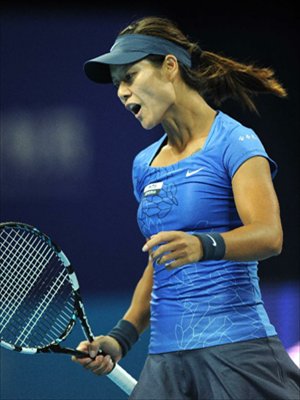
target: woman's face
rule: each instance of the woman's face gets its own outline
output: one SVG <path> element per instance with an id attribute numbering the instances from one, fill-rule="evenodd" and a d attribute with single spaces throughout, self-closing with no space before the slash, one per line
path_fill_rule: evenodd
<path id="1" fill-rule="evenodd" d="M 166 68 L 163 63 L 161 67 L 154 66 L 151 62 L 146 59 L 133 64 L 121 65 L 110 65 L 112 80 L 118 90 L 117 94 L 127 110 L 131 111 L 140 122 L 145 129 L 151 129 L 164 121 L 170 108 L 174 104 L 175 98 L 175 93 L 173 85 Z"/>

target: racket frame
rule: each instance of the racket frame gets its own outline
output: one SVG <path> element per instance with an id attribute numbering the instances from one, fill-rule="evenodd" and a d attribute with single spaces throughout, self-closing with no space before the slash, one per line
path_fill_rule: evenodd
<path id="1" fill-rule="evenodd" d="M 82 329 L 87 339 L 92 342 L 94 338 L 89 324 L 86 315 L 80 292 L 79 283 L 74 270 L 69 260 L 58 244 L 53 241 L 49 236 L 39 230 L 35 227 L 28 224 L 17 222 L 6 222 L 4 223 L 0 223 L 0 231 L 6 228 L 13 229 L 11 228 L 21 229 L 25 231 L 32 232 L 53 249 L 67 272 L 68 280 L 71 285 L 74 296 L 74 313 L 65 329 L 57 339 L 45 346 L 41 347 L 34 347 L 16 346 L 6 342 L 0 337 L 0 345 L 5 348 L 26 354 L 45 353 L 53 352 L 58 353 L 69 354 L 81 357 L 88 355 L 89 354 L 66 347 L 61 347 L 60 343 L 64 341 L 71 332 L 75 325 L 78 318 L 80 320 Z M 98 353 L 101 354 L 102 350 Z"/>
<path id="2" fill-rule="evenodd" d="M 45 346 L 41 347 L 33 347 L 17 346 L 7 342 L 0 337 L 0 346 L 6 349 L 18 352 L 23 354 L 27 354 L 31 355 L 39 353 L 57 353 L 73 355 L 80 357 L 89 357 L 89 354 L 84 352 L 67 347 L 61 347 L 60 343 L 64 341 L 71 332 L 79 318 L 85 337 L 91 342 L 95 339 L 88 321 L 82 299 L 78 280 L 75 272 L 69 260 L 58 244 L 53 241 L 50 237 L 35 227 L 26 223 L 16 222 L 2 222 L 0 225 L 0 232 L 4 229 L 12 229 L 14 228 L 32 232 L 51 247 L 57 255 L 68 274 L 68 278 L 71 285 L 74 296 L 74 313 L 65 329 L 57 339 Z M 116 363 L 114 368 L 107 376 L 126 393 L 130 394 L 135 386 L 137 381 L 121 367 Z M 98 354 L 106 355 L 100 348 Z"/>

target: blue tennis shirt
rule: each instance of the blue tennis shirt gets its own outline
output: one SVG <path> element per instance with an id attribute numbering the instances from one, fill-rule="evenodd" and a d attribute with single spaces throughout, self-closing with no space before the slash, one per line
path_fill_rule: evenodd
<path id="1" fill-rule="evenodd" d="M 137 216 L 139 226 L 142 233 L 146 238 L 161 231 L 177 230 L 189 233 L 204 232 L 226 232 L 242 225 L 235 206 L 231 182 L 236 170 L 248 159 L 257 155 L 269 159 L 273 178 L 277 171 L 277 165 L 269 157 L 255 132 L 220 111 L 216 117 L 204 146 L 201 150 L 174 164 L 164 167 L 152 167 L 151 162 L 164 144 L 166 140 L 166 135 L 139 153 L 135 158 L 133 164 L 133 180 L 134 192 L 139 204 Z M 185 265 L 169 271 L 162 265 L 154 264 L 154 280 L 151 301 L 151 330 L 149 353 L 154 354 L 182 350 L 194 349 L 276 335 L 275 329 L 269 320 L 262 301 L 257 270 L 258 262 L 241 262 L 221 260 L 217 261 L 202 261 Z"/>

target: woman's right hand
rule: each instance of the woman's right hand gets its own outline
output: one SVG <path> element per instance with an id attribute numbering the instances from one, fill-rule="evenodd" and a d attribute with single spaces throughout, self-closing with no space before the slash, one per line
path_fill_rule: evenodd
<path id="1" fill-rule="evenodd" d="M 114 367 L 115 363 L 117 363 L 122 357 L 122 352 L 121 347 L 117 340 L 109 336 L 99 336 L 95 337 L 93 342 L 83 341 L 78 345 L 77 350 L 85 352 L 90 355 L 86 357 L 80 357 L 72 356 L 72 361 L 76 362 L 97 375 L 105 375 L 110 373 Z M 99 348 L 107 355 L 105 356 L 99 354 L 98 356 Z"/>

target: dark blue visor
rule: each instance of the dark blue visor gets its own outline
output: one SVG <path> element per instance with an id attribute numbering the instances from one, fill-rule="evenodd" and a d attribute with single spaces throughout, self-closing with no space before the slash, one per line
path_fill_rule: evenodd
<path id="1" fill-rule="evenodd" d="M 84 70 L 89 79 L 98 83 L 112 83 L 109 65 L 120 65 L 134 63 L 146 57 L 151 54 L 156 55 L 163 55 L 172 54 L 183 64 L 191 68 L 191 57 L 189 52 L 181 46 L 160 37 L 140 34 L 128 34 L 117 37 L 117 38 L 109 53 L 107 53 L 92 59 L 85 62 L 84 66 Z"/>

